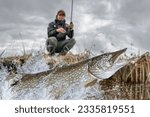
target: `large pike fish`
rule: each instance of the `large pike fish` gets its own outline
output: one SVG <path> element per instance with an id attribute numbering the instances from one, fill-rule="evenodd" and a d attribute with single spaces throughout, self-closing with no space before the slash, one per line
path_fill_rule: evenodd
<path id="1" fill-rule="evenodd" d="M 80 83 L 80 80 L 84 79 L 82 78 L 84 77 L 90 74 L 90 75 L 95 76 L 91 79 L 105 79 L 109 77 L 102 77 L 101 74 L 103 71 L 107 71 L 108 68 L 110 68 L 120 55 L 126 51 L 126 48 L 118 51 L 107 53 L 102 54 L 92 58 L 82 61 L 78 63 L 66 66 L 60 67 L 56 67 L 50 70 L 38 73 L 32 74 L 26 74 L 21 76 L 20 80 L 16 81 L 15 83 L 11 85 L 11 91 L 12 95 L 11 99 L 28 99 L 28 95 L 32 95 L 35 96 L 34 100 L 35 98 L 36 100 L 36 95 L 38 98 L 38 94 L 42 92 L 46 92 L 42 95 L 45 96 L 50 96 L 46 98 L 49 99 L 59 99 L 70 86 L 75 83 Z"/>

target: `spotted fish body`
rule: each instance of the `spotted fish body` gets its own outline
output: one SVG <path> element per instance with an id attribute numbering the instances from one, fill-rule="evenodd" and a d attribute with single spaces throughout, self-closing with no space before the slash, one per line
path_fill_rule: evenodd
<path id="1" fill-rule="evenodd" d="M 51 70 L 35 74 L 28 74 L 24 75 L 18 83 L 12 87 L 11 88 L 12 95 L 12 99 L 28 99 L 28 95 L 33 95 L 35 100 L 40 98 L 38 95 L 39 93 L 46 92 L 42 94 L 44 98 L 44 96 L 48 96 L 47 99 L 59 99 L 70 86 L 75 83 L 79 83 L 82 79 L 85 76 L 89 73 L 93 75 L 98 78 L 99 78 L 98 73 L 100 71 L 107 67 L 110 67 L 113 63 L 118 57 L 121 54 L 127 50 L 125 49 L 123 49 L 115 52 L 103 54 L 83 61 L 78 63 L 58 68 L 57 67 Z M 105 59 L 103 58 L 107 58 L 104 60 L 106 60 L 103 65 L 100 64 L 102 64 L 101 60 Z M 106 66 L 106 62 L 108 65 L 110 66 Z"/>

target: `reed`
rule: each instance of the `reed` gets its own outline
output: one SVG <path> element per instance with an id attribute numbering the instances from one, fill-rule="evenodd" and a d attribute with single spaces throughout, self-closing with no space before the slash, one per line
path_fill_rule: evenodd
<path id="1" fill-rule="evenodd" d="M 127 65 L 122 68 L 111 77 L 112 78 L 114 79 L 115 78 L 119 81 L 129 83 L 150 83 L 150 55 L 148 52 L 142 55 L 137 59 L 137 58 L 135 59 L 134 57 L 134 61 L 136 62 L 132 63 L 134 62 L 129 62 Z"/>

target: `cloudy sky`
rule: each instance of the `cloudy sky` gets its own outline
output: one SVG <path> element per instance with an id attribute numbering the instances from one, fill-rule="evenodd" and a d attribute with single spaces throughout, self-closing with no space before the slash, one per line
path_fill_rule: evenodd
<path id="1" fill-rule="evenodd" d="M 72 52 L 76 52 L 83 51 L 86 49 L 90 50 L 94 53 L 96 53 L 115 50 L 127 47 L 129 52 L 139 52 L 137 51 L 145 52 L 150 50 L 149 43 L 150 45 L 150 32 L 149 34 L 150 26 L 150 0 L 74 0 L 74 4 L 73 21 L 75 25 L 75 38 L 77 42 L 75 46 L 72 50 Z M 45 43 L 47 36 L 47 27 L 49 22 L 53 21 L 58 10 L 63 9 L 65 10 L 67 15 L 66 20 L 69 24 L 70 18 L 71 0 L 0 0 L 0 54 L 4 49 L 6 54 L 11 53 L 15 54 L 18 52 L 22 52 L 23 46 L 24 45 L 26 51 L 40 50 L 44 51 L 45 47 Z"/>

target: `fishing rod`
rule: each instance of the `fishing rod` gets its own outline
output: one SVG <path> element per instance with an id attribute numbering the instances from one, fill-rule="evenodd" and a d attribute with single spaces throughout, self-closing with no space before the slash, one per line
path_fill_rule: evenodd
<path id="1" fill-rule="evenodd" d="M 5 48 L 0 55 L 0 57 L 4 54 L 5 50 Z"/>
<path id="2" fill-rule="evenodd" d="M 71 5 L 71 15 L 70 20 L 70 24 L 74 22 L 72 22 L 73 16 L 73 0 L 72 0 Z"/>

